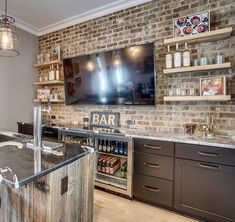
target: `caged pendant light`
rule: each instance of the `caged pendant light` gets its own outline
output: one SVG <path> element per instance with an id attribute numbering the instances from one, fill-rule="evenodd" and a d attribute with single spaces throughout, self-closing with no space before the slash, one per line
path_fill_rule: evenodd
<path id="1" fill-rule="evenodd" d="M 16 31 L 15 23 L 15 19 L 13 17 L 9 16 L 7 16 L 7 0 L 5 0 L 5 14 L 1 16 L 0 17 L 0 56 L 5 57 L 11 57 L 19 55 L 18 46 L 18 35 Z"/>

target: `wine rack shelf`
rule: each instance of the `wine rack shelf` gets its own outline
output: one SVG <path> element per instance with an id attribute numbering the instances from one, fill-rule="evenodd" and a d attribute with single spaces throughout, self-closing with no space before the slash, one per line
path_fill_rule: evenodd
<path id="1" fill-rule="evenodd" d="M 181 44 L 186 42 L 189 43 L 197 43 L 207 41 L 212 41 L 222 39 L 230 36 L 232 32 L 232 27 L 228 27 L 226 28 L 220 29 L 207 32 L 195 35 L 190 35 L 182 37 L 178 37 L 167 39 L 164 40 L 164 44 L 167 45 L 174 45 L 177 43 Z"/>
<path id="2" fill-rule="evenodd" d="M 122 155 L 120 155 L 109 153 L 98 151 L 99 154 L 101 154 L 113 156 L 121 158 L 123 158 L 127 159 L 129 157 Z"/>
<path id="3" fill-rule="evenodd" d="M 128 179 L 124 178 L 121 178 L 121 173 L 119 169 L 114 175 L 104 173 L 100 172 L 96 172 L 97 174 L 108 177 L 115 179 L 126 181 Z"/>
<path id="4" fill-rule="evenodd" d="M 219 95 L 217 96 L 166 96 L 162 99 L 165 101 L 171 102 L 176 101 L 227 101 L 231 100 L 231 95 Z"/>
<path id="5" fill-rule="evenodd" d="M 176 68 L 164 69 L 163 72 L 165 74 L 183 73 L 186 72 L 197 72 L 202 71 L 215 70 L 222 69 L 231 68 L 231 63 L 229 62 L 225 63 L 219 64 L 213 64 L 202 66 L 194 66 L 184 67 Z"/>

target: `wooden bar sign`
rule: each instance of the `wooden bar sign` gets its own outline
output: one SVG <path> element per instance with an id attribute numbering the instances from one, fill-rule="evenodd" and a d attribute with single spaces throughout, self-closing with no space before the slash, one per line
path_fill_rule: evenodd
<path id="1" fill-rule="evenodd" d="M 111 127 L 119 127 L 120 117 L 120 113 L 114 112 L 99 112 L 93 111 L 95 112 L 91 112 L 91 122 L 90 124 L 94 126 Z"/>

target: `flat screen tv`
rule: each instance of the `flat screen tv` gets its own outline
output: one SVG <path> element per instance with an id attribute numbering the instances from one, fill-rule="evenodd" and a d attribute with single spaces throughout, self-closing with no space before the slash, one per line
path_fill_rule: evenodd
<path id="1" fill-rule="evenodd" d="M 154 47 L 153 43 L 146 44 L 103 52 L 63 59 L 66 105 L 148 105 L 155 105 L 155 79 L 156 75 L 155 72 Z"/>

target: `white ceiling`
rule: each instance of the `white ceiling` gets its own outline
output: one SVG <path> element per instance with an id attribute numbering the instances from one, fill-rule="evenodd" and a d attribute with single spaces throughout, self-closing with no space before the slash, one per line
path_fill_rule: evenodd
<path id="1" fill-rule="evenodd" d="M 114 12 L 140 4 L 151 1 L 152 0 L 8 0 L 8 14 L 12 16 L 16 19 L 16 25 L 20 28 L 27 31 L 39 36 L 45 34 L 82 22 Z M 0 0 L 0 11 L 4 11 L 4 4 L 5 0 Z"/>

